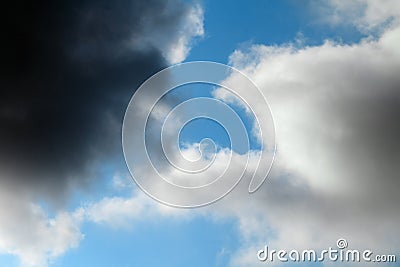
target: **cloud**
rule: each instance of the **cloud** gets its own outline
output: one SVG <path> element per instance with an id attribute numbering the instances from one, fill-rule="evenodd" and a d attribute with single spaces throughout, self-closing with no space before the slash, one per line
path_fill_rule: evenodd
<path id="1" fill-rule="evenodd" d="M 399 19 L 400 5 L 398 1 L 394 0 L 387 0 L 378 2 L 371 0 L 353 0 L 347 1 L 332 0 L 328 1 L 316 1 L 312 2 L 311 8 L 318 13 L 321 21 L 337 26 L 337 25 L 350 24 L 354 26 L 361 31 L 365 33 L 370 33 L 374 31 L 380 31 L 386 29 L 388 24 L 395 23 L 399 23 Z"/>
<path id="2" fill-rule="evenodd" d="M 204 34 L 204 30 L 203 25 L 204 16 L 202 7 L 198 4 L 191 6 L 189 6 L 181 18 L 180 24 L 180 28 L 175 31 L 168 31 L 172 34 L 168 36 L 163 31 L 159 30 L 159 32 L 151 31 L 151 34 L 148 36 L 149 42 L 160 50 L 169 63 L 174 64 L 179 63 L 185 60 L 189 53 L 194 40 L 197 38 L 201 38 Z"/>
<path id="3" fill-rule="evenodd" d="M 245 241 L 242 249 L 232 261 L 233 266 L 256 266 L 256 253 L 265 243 L 277 249 L 309 248 L 322 249 L 334 245 L 339 236 L 347 238 L 351 248 L 366 248 L 385 253 L 398 253 L 399 241 L 396 237 L 400 235 L 397 225 L 400 219 L 398 204 L 400 200 L 397 192 L 400 185 L 398 163 L 400 159 L 400 146 L 398 139 L 400 128 L 397 122 L 400 115 L 400 98 L 399 85 L 400 53 L 397 45 L 400 39 L 400 27 L 390 25 L 377 40 L 367 38 L 354 45 L 339 44 L 329 41 L 320 46 L 297 48 L 290 45 L 274 46 L 254 45 L 246 51 L 237 50 L 230 57 L 231 63 L 250 76 L 266 95 L 274 115 L 278 150 L 272 172 L 267 181 L 256 194 L 247 197 L 245 187 L 238 188 L 215 208 L 215 214 L 235 214 L 238 219 L 241 233 Z M 223 98 L 223 94 L 215 94 Z"/>
<path id="4" fill-rule="evenodd" d="M 84 207 L 85 221 L 117 229 L 123 229 L 128 230 L 134 228 L 135 222 L 152 221 L 158 218 L 163 217 L 171 219 L 176 218 L 180 220 L 187 220 L 193 218 L 193 214 L 190 214 L 187 210 L 177 209 L 160 204 L 147 196 L 137 189 L 134 189 L 130 197 L 106 197 L 97 202 L 90 203 Z"/>
<path id="5" fill-rule="evenodd" d="M 78 245 L 83 236 L 79 231 L 80 214 L 63 212 L 63 207 L 71 192 L 88 188 L 102 173 L 103 166 L 116 161 L 122 166 L 120 142 L 120 131 L 124 112 L 130 98 L 138 86 L 147 78 L 170 63 L 184 60 L 190 49 L 192 37 L 199 36 L 203 33 L 203 20 L 201 7 L 194 3 L 188 3 L 177 0 L 163 1 L 120 0 L 111 2 L 86 0 L 60 3 L 43 2 L 37 3 L 24 2 L 2 4 L 4 14 L 0 19 L 0 29 L 5 40 L 2 44 L 3 57 L 1 62 L 0 95 L 0 180 L 2 213 L 0 217 L 0 252 L 17 255 L 26 266 L 43 266 L 70 248 Z M 53 219 L 38 203 L 43 200 L 52 209 L 58 210 Z"/>
<path id="6" fill-rule="evenodd" d="M 23 266 L 46 266 L 54 259 L 64 254 L 67 250 L 77 247 L 83 238 L 80 228 L 83 218 L 83 210 L 79 209 L 71 213 L 60 211 L 53 217 L 49 217 L 44 209 L 32 202 L 22 194 L 16 197 L 15 191 L 11 191 L 7 188 L 1 187 L 0 192 L 0 208 L 2 211 L 0 218 L 0 253 L 5 253 L 17 256 L 20 260 Z"/>
<path id="7" fill-rule="evenodd" d="M 2 17 L 3 34 L 7 40 L 3 48 L 6 56 L 2 62 L 2 66 L 0 117 L 1 128 L 0 133 L 0 172 L 3 182 L 18 183 L 41 192 L 54 198 L 61 196 L 74 184 L 84 185 L 90 177 L 95 176 L 95 163 L 109 158 L 119 150 L 119 132 L 124 110 L 133 92 L 141 82 L 167 64 L 162 55 L 169 52 L 160 50 L 159 40 L 172 44 L 179 43 L 182 38 L 186 40 L 183 45 L 187 55 L 189 39 L 202 30 L 201 8 L 197 6 L 193 7 L 176 1 L 121 1 L 111 3 L 88 1 L 59 5 L 51 4 L 20 5 L 9 3 L 7 16 Z"/>

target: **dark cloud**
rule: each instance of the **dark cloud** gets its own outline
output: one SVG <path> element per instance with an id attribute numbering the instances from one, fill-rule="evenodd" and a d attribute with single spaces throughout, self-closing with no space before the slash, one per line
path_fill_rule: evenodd
<path id="1" fill-rule="evenodd" d="M 40 192 L 48 192 L 52 196 L 62 196 L 72 185 L 83 184 L 95 173 L 94 169 L 99 159 L 111 159 L 114 154 L 120 151 L 120 126 L 126 106 L 135 89 L 139 84 L 167 64 L 160 52 L 145 41 L 152 30 L 166 29 L 165 36 L 179 27 L 180 19 L 188 8 L 182 3 L 158 0 L 147 1 L 137 0 L 119 1 L 61 1 L 37 2 L 21 1 L 2 4 L 0 23 L 2 39 L 1 53 L 0 94 L 0 181 L 15 185 L 26 185 L 29 190 L 36 189 Z"/>

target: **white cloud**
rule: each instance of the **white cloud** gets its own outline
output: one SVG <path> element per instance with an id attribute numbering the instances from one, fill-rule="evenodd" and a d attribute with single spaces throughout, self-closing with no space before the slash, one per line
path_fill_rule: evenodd
<path id="1" fill-rule="evenodd" d="M 135 45 L 143 48 L 144 50 L 149 45 L 156 48 L 161 51 L 166 60 L 171 64 L 179 63 L 185 60 L 191 49 L 194 39 L 204 36 L 204 16 L 202 7 L 198 4 L 187 6 L 184 10 L 184 14 L 180 17 L 177 23 L 178 26 L 172 25 L 176 28 L 170 29 L 165 28 L 172 26 L 166 23 L 165 26 L 157 24 L 157 25 L 150 24 L 146 25 L 145 33 L 139 40 L 135 40 Z M 172 16 L 175 5 L 170 4 L 169 9 Z"/>
<path id="2" fill-rule="evenodd" d="M 15 197 L 15 188 L 11 189 L 2 184 L 0 188 L 0 208 L 2 212 L 0 216 L 0 253 L 17 256 L 22 267 L 40 267 L 51 266 L 54 260 L 66 253 L 70 249 L 77 248 L 85 236 L 81 231 L 81 224 L 89 222 L 117 229 L 134 229 L 135 222 L 153 221 L 160 216 L 171 219 L 176 218 L 180 220 L 190 219 L 192 215 L 188 211 L 164 206 L 150 198 L 142 192 L 135 192 L 129 197 L 105 197 L 97 202 L 92 202 L 82 206 L 71 212 L 59 211 L 53 216 L 49 216 L 48 212 L 39 204 L 35 203 L 29 196 L 20 192 L 19 197 Z"/>
<path id="3" fill-rule="evenodd" d="M 114 228 L 123 229 L 129 229 L 133 227 L 134 222 L 151 218 L 153 214 L 158 213 L 161 208 L 160 204 L 156 203 L 146 195 L 141 192 L 139 194 L 135 194 L 128 198 L 118 197 L 106 197 L 97 202 L 89 204 L 85 209 L 86 219 L 88 221 Z"/>
<path id="4" fill-rule="evenodd" d="M 195 5 L 189 9 L 182 22 L 180 31 L 175 38 L 171 40 L 170 44 L 161 44 L 159 45 L 168 61 L 172 64 L 178 63 L 184 61 L 191 49 L 192 39 L 196 37 L 202 37 L 204 34 L 203 22 L 204 18 L 203 10 L 200 5 Z"/>
<path id="5" fill-rule="evenodd" d="M 399 86 L 400 52 L 398 45 L 400 38 L 400 27 L 391 27 L 384 32 L 378 40 L 366 39 L 355 45 L 343 45 L 327 41 L 321 46 L 297 48 L 291 46 L 273 47 L 255 45 L 247 51 L 235 51 L 230 58 L 231 63 L 249 75 L 261 89 L 269 101 L 274 116 L 278 149 L 275 165 L 269 178 L 258 193 L 248 197 L 245 188 L 239 188 L 217 205 L 216 214 L 223 212 L 236 214 L 245 243 L 232 262 L 233 266 L 255 266 L 257 262 L 256 253 L 266 242 L 275 249 L 310 248 L 319 249 L 334 245 L 338 237 L 346 237 L 352 248 L 365 248 L 388 253 L 398 253 L 399 242 L 397 238 L 400 234 L 397 224 L 400 220 L 398 204 L 400 200 L 397 192 L 400 187 L 398 172 L 398 163 L 400 159 L 400 148 L 398 140 L 400 128 L 397 122 L 400 115 L 400 95 Z"/>
<path id="6" fill-rule="evenodd" d="M 113 188 L 117 190 L 121 190 L 134 187 L 133 186 L 133 182 L 132 179 L 128 173 L 126 173 L 123 175 L 120 173 L 115 173 L 113 177 L 112 178 L 112 184 Z"/>
<path id="7" fill-rule="evenodd" d="M 20 260 L 23 266 L 46 266 L 54 259 L 64 254 L 67 250 L 77 247 L 83 236 L 80 230 L 80 225 L 83 218 L 83 211 L 79 209 L 73 213 L 59 212 L 53 217 L 49 217 L 43 209 L 38 205 L 32 202 L 22 194 L 15 198 L 15 190 L 10 190 L 3 183 L 0 189 L 0 208 L 2 212 L 0 216 L 0 252 L 17 256 Z"/>
<path id="8" fill-rule="evenodd" d="M 375 0 L 350 0 L 346 1 L 334 0 L 328 1 L 317 1 L 314 6 L 315 10 L 319 15 L 322 21 L 324 21 L 333 25 L 347 24 L 351 24 L 363 32 L 367 33 L 373 31 L 379 31 L 387 27 L 388 24 L 399 24 L 400 5 L 399 1 L 393 0 L 373 1 Z"/>
<path id="9" fill-rule="evenodd" d="M 90 221 L 101 224 L 106 224 L 114 228 L 118 228 L 122 227 L 125 228 L 130 226 L 131 220 L 138 217 L 142 215 L 145 210 L 143 205 L 141 205 L 141 202 L 134 198 L 128 199 L 117 197 L 111 198 L 105 198 L 98 202 L 93 204 L 89 207 L 87 211 L 87 215 Z"/>

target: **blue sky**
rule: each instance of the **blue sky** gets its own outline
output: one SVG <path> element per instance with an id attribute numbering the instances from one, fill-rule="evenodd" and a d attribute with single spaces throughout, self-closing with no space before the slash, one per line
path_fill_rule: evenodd
<path id="1" fill-rule="evenodd" d="M 363 36 L 360 32 L 350 25 L 335 27 L 318 23 L 318 15 L 313 12 L 313 6 L 312 1 L 308 2 L 301 2 L 287 0 L 283 1 L 267 1 L 257 0 L 249 4 L 243 1 L 204 1 L 205 17 L 204 23 L 206 31 L 204 38 L 193 48 L 187 60 L 209 60 L 224 63 L 228 63 L 228 58 L 233 51 L 239 48 L 245 48 L 253 44 L 278 45 L 295 42 L 300 35 L 304 37 L 306 45 L 313 45 L 320 44 L 327 39 L 334 39 L 343 41 L 345 43 L 351 43 L 359 41 Z"/>
<path id="2" fill-rule="evenodd" d="M 160 221 L 141 222 L 135 223 L 134 229 L 125 231 L 104 229 L 104 227 L 89 224 L 83 228 L 86 234 L 94 238 L 87 238 L 81 244 L 79 249 L 71 251 L 61 259 L 54 264 L 54 266 L 85 266 L 94 264 L 97 266 L 110 266 L 114 264 L 121 266 L 153 266 L 157 265 L 172 266 L 182 266 L 188 264 L 195 266 L 222 266 L 226 263 L 228 255 L 221 254 L 222 250 L 228 251 L 233 251 L 236 247 L 237 237 L 235 233 L 235 227 L 231 222 L 217 223 L 213 223 L 203 218 L 193 220 L 189 223 L 172 221 L 167 219 Z"/>
<path id="3" fill-rule="evenodd" d="M 82 238 L 77 244 L 54 257 L 49 257 L 48 266 L 60 267 L 113 266 L 127 267 L 142 266 L 154 266 L 177 267 L 183 266 L 204 267 L 241 266 L 238 260 L 245 251 L 256 249 L 259 245 L 272 239 L 280 231 L 291 234 L 279 228 L 269 231 L 268 219 L 259 219 L 262 226 L 261 241 L 242 229 L 254 224 L 241 218 L 233 205 L 225 215 L 219 216 L 221 206 L 189 210 L 162 211 L 153 200 L 139 190 L 129 176 L 121 154 L 99 166 L 91 186 L 75 192 L 71 194 L 61 208 L 55 208 L 44 199 L 38 202 L 49 218 L 56 216 L 60 210 L 73 214 L 81 208 L 89 210 L 104 199 L 119 201 L 136 198 L 144 211 L 123 216 L 125 223 L 112 225 L 113 218 L 104 220 L 89 213 L 90 219 L 83 219 L 77 223 Z M 357 24 L 330 24 L 322 19 L 316 8 L 322 4 L 318 1 L 234 1 L 223 0 L 219 1 L 205 0 L 199 3 L 204 13 L 204 35 L 193 38 L 190 44 L 190 50 L 184 61 L 208 60 L 228 64 L 230 56 L 237 50 L 249 54 L 254 45 L 278 47 L 292 47 L 292 52 L 282 52 L 283 61 L 294 51 L 307 47 L 320 47 L 328 38 L 342 47 L 358 43 L 364 38 L 379 35 L 380 32 L 360 30 Z M 221 126 L 213 122 L 201 119 L 192 122 L 183 129 L 180 139 L 181 143 L 195 143 L 206 137 L 213 138 L 220 147 L 229 148 L 229 141 Z M 290 199 L 309 193 L 315 198 L 315 188 L 326 188 L 317 183 L 317 187 L 313 187 L 312 178 L 303 184 L 301 180 L 290 180 L 294 177 L 315 176 L 314 172 L 302 173 L 296 172 L 299 162 L 293 159 L 293 164 L 278 175 L 283 180 L 288 179 L 288 187 L 301 188 L 295 196 L 285 193 L 280 197 Z M 193 85 L 190 90 L 172 93 L 173 97 L 178 96 L 181 100 L 202 96 L 210 97 L 214 86 Z M 8 267 L 24 265 L 17 257 L 3 252 L 0 256 L 0 266 Z M 232 105 L 245 123 L 247 130 L 251 129 L 253 120 L 238 106 Z M 255 138 L 251 136 L 250 143 L 251 149 L 259 150 L 260 146 Z M 243 214 L 256 207 L 250 203 L 248 210 L 244 207 Z M 389 221 L 388 226 L 392 227 L 391 222 L 396 222 L 395 218 Z M 269 199 L 260 197 L 261 204 Z M 295 201 L 305 205 L 312 202 Z M 278 110 L 278 116 L 285 113 Z M 241 154 L 248 151 L 234 151 Z M 285 165 L 279 160 L 278 166 Z M 293 223 L 297 224 L 294 214 Z M 324 235 L 318 231 L 315 235 Z M 283 107 L 289 102 L 282 102 Z M 360 122 L 360 129 L 365 126 Z M 286 149 L 284 142 L 281 149 Z M 281 182 L 274 181 L 275 186 Z M 315 237 L 316 244 L 321 245 Z M 295 113 L 291 109 L 288 113 Z M 255 222 L 259 218 L 254 216 Z M 332 119 L 333 124 L 338 122 Z"/>

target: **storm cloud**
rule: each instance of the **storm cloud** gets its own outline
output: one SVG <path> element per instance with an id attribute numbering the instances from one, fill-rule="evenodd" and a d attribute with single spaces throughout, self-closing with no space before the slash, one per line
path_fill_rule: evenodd
<path id="1" fill-rule="evenodd" d="M 88 1 L 11 2 L 3 4 L 0 25 L 3 38 L 0 80 L 0 176 L 2 185 L 25 189 L 52 197 L 63 196 L 73 185 L 83 185 L 93 177 L 101 159 L 103 164 L 120 150 L 120 126 L 127 103 L 139 84 L 169 63 L 174 54 L 184 55 L 188 50 L 189 39 L 202 33 L 202 25 L 196 25 L 190 28 L 190 22 L 199 23 L 201 13 L 188 4 L 177 1 L 124 1 Z M 175 46 L 178 39 L 181 43 Z"/>

